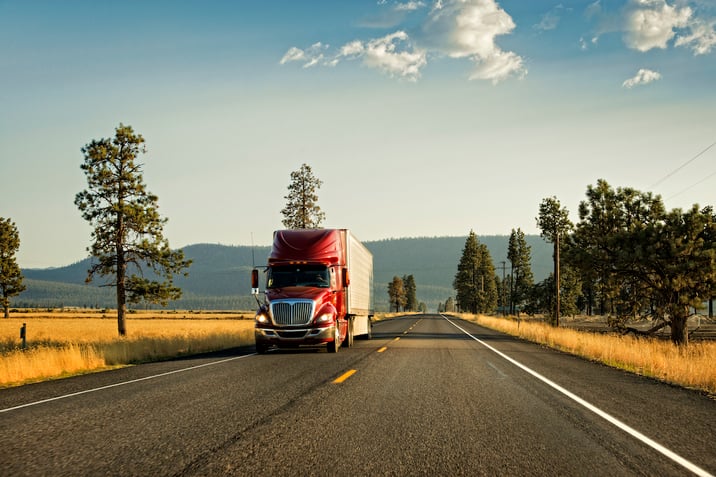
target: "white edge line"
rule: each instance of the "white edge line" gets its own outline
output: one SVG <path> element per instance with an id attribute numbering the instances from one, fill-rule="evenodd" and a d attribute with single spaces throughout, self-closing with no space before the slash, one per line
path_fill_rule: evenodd
<path id="1" fill-rule="evenodd" d="M 223 363 L 256 355 L 256 353 L 243 355 L 203 364 L 171 371 L 159 374 L 113 384 L 81 391 L 42 400 L 28 403 L 4 409 L 0 409 L 0 414 L 24 408 L 59 400 L 99 391 L 125 385 L 166 376 L 192 370 Z"/>
<path id="2" fill-rule="evenodd" d="M 444 319 L 474 340 L 503 358 L 541 381 L 604 419 L 625 432 L 697 475 L 704 477 L 713 477 L 713 475 L 672 451 L 658 443 L 631 427 L 585 400 L 545 377 L 528 367 L 508 356 L 481 340 L 477 338 L 461 327 L 449 319 L 445 315 L 441 315 Z"/>

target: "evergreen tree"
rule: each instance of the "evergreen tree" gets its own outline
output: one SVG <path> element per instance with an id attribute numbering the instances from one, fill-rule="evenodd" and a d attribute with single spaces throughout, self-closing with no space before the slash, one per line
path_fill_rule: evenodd
<path id="1" fill-rule="evenodd" d="M 287 201 L 285 208 L 280 211 L 284 217 L 282 222 L 284 226 L 289 229 L 311 229 L 320 228 L 321 222 L 325 219 L 325 215 L 321 210 L 317 203 L 318 199 L 317 191 L 321 186 L 323 182 L 314 176 L 310 166 L 304 163 L 299 170 L 291 173 L 291 182 L 288 187 L 288 195 L 284 196 Z"/>
<path id="2" fill-rule="evenodd" d="M 494 264 L 488 248 L 485 244 L 480 244 L 479 247 L 481 286 L 478 303 L 479 302 L 478 313 L 494 313 L 497 307 L 499 299 L 499 295 L 497 283 L 498 278 L 496 274 Z"/>
<path id="3" fill-rule="evenodd" d="M 418 305 L 416 293 L 416 285 L 415 280 L 413 274 L 405 276 L 402 278 L 404 286 L 406 298 L 405 311 L 415 311 L 418 309 Z"/>
<path id="4" fill-rule="evenodd" d="M 83 148 L 84 162 L 80 167 L 86 174 L 88 188 L 75 196 L 75 203 L 84 217 L 93 227 L 92 243 L 88 250 L 96 261 L 88 271 L 87 282 L 91 281 L 95 275 L 112 277 L 111 281 L 104 285 L 116 288 L 118 331 L 120 336 L 126 335 L 126 302 L 137 303 L 143 300 L 152 303 L 166 304 L 169 300 L 177 300 L 181 295 L 181 289 L 173 285 L 173 275 L 186 269 L 192 262 L 184 260 L 183 251 L 172 251 L 163 235 L 163 227 L 167 220 L 158 214 L 158 197 L 148 192 L 142 178 L 141 164 L 134 162 L 138 155 L 145 152 L 144 137 L 135 133 L 131 127 L 120 124 L 116 129 L 114 138 L 94 140 Z M 147 277 L 163 278 L 161 282 Z"/>
<path id="5" fill-rule="evenodd" d="M 23 283 L 23 276 L 14 256 L 19 249 L 20 245 L 19 233 L 16 226 L 9 218 L 5 219 L 0 216 L 0 300 L 1 298 L 5 318 L 9 318 L 9 312 L 10 298 L 19 294 L 27 288 Z"/>
<path id="6" fill-rule="evenodd" d="M 580 204 L 580 219 L 566 256 L 574 266 L 582 271 L 594 270 L 613 304 L 612 309 L 624 319 L 646 313 L 670 326 L 673 343 L 684 345 L 688 343 L 687 321 L 692 308 L 700 308 L 705 300 L 716 292 L 716 216 L 711 206 L 700 210 L 697 204 L 685 212 L 678 208 L 666 213 L 660 197 L 627 188 L 614 189 L 601 179 L 596 187 L 588 186 L 587 200 Z"/>
<path id="7" fill-rule="evenodd" d="M 537 224 L 541 231 L 541 236 L 554 245 L 554 251 L 553 255 L 554 263 L 554 280 L 553 291 L 555 295 L 555 309 L 552 319 L 552 324 L 559 327 L 559 318 L 561 314 L 560 305 L 560 260 L 561 242 L 568 231 L 572 229 L 572 224 L 569 219 L 567 209 L 562 207 L 559 201 L 554 197 L 544 198 L 539 207 L 539 214 L 537 218 Z"/>
<path id="8" fill-rule="evenodd" d="M 457 296 L 457 302 L 460 310 L 471 313 L 488 313 L 494 311 L 497 305 L 498 295 L 495 280 L 495 271 L 489 251 L 484 244 L 480 244 L 475 233 L 471 230 L 466 240 L 458 266 L 458 270 L 453 283 Z"/>
<path id="9" fill-rule="evenodd" d="M 516 230 L 512 230 L 509 240 L 507 257 L 511 264 L 510 289 L 510 314 L 519 313 L 528 297 L 534 281 L 533 274 L 531 268 L 531 248 L 526 242 L 524 232 L 519 228 Z"/>
<path id="10" fill-rule="evenodd" d="M 395 311 L 398 312 L 400 311 L 401 307 L 405 307 L 406 301 L 406 294 L 403 281 L 400 277 L 394 276 L 391 282 L 388 287 L 389 300 L 391 304 L 391 310 L 393 305 L 395 305 Z"/>

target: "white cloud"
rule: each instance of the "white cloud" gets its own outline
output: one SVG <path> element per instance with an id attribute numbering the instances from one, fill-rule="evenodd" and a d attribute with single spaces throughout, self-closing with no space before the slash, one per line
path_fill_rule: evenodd
<path id="1" fill-rule="evenodd" d="M 405 50 L 399 51 L 398 46 L 400 42 L 404 42 L 408 40 L 408 36 L 404 31 L 399 31 L 384 37 L 369 41 L 365 46 L 365 50 L 363 54 L 363 62 L 366 66 L 379 69 L 387 73 L 391 76 L 398 76 L 415 82 L 420 77 L 420 69 L 427 63 L 425 51 L 419 49 Z"/>
<path id="2" fill-rule="evenodd" d="M 626 10 L 625 25 L 625 42 L 628 47 L 643 52 L 648 51 L 654 48 L 666 49 L 669 41 L 676 35 L 675 28 L 682 28 L 687 26 L 693 11 L 687 5 L 681 8 L 669 5 L 665 0 L 631 0 Z"/>
<path id="3" fill-rule="evenodd" d="M 523 77 L 527 72 L 522 58 L 514 52 L 504 51 L 494 43 L 497 36 L 509 34 L 515 29 L 515 24 L 510 15 L 493 0 L 436 0 L 421 29 L 415 37 L 415 46 L 407 33 L 401 30 L 383 37 L 366 41 L 354 40 L 340 47 L 334 55 L 326 56 L 327 45 L 317 43 L 305 50 L 293 47 L 281 58 L 281 65 L 291 61 L 303 62 L 304 69 L 316 65 L 334 66 L 341 60 L 362 59 L 363 65 L 380 70 L 391 76 L 415 81 L 420 77 L 421 69 L 428 63 L 428 51 L 458 59 L 467 58 L 476 64 L 469 78 L 487 80 L 496 83 L 512 76 Z M 409 11 L 426 7 L 423 1 L 409 1 L 397 4 L 394 8 Z"/>
<path id="4" fill-rule="evenodd" d="M 327 50 L 330 46 L 317 42 L 307 49 L 303 50 L 296 47 L 291 47 L 284 55 L 280 61 L 281 65 L 291 62 L 303 62 L 303 68 L 309 68 L 320 64 L 334 66 L 335 59 L 330 60 L 326 60 L 323 51 Z"/>
<path id="5" fill-rule="evenodd" d="M 395 9 L 397 11 L 413 11 L 418 10 L 425 7 L 425 3 L 421 1 L 408 1 L 410 2 L 396 4 Z"/>
<path id="6" fill-rule="evenodd" d="M 365 47 L 361 41 L 356 40 L 341 47 L 340 52 L 340 56 L 349 57 L 357 56 L 361 54 L 365 51 Z"/>
<path id="7" fill-rule="evenodd" d="M 542 31 L 546 31 L 555 30 L 559 24 L 561 18 L 561 14 L 564 9 L 563 5 L 559 4 L 550 11 L 546 13 L 542 16 L 541 21 L 537 24 L 533 25 L 534 29 Z"/>
<path id="8" fill-rule="evenodd" d="M 487 57 L 496 50 L 495 37 L 512 32 L 515 27 L 512 18 L 492 0 L 455 0 L 444 3 L 441 9 L 432 12 L 423 28 L 423 40 L 429 42 L 435 49 L 440 50 L 455 58 L 461 58 L 474 56 Z"/>
<path id="9" fill-rule="evenodd" d="M 493 0 L 455 0 L 442 3 L 441 8 L 432 10 L 421 32 L 420 41 L 426 43 L 430 49 L 441 52 L 453 58 L 470 58 L 478 65 L 470 78 L 498 81 L 513 75 L 524 76 L 526 72 L 522 59 L 514 53 L 502 51 L 495 43 L 495 37 L 511 33 L 516 28 L 512 17 Z M 490 76 L 491 71 L 498 76 Z"/>
<path id="10" fill-rule="evenodd" d="M 301 61 L 305 59 L 305 55 L 304 51 L 296 47 L 291 47 L 283 57 L 280 61 L 280 64 L 284 65 L 283 64 L 294 61 Z"/>
<path id="11" fill-rule="evenodd" d="M 522 58 L 515 53 L 498 50 L 488 57 L 480 61 L 475 68 L 469 79 L 491 80 L 493 85 L 517 73 L 521 79 L 527 73 L 524 67 Z"/>
<path id="12" fill-rule="evenodd" d="M 674 44 L 677 46 L 690 46 L 696 56 L 710 53 L 713 47 L 716 46 L 716 32 L 714 28 L 716 21 L 708 22 L 697 18 L 690 26 L 691 31 L 691 35 L 679 37 Z"/>
<path id="13" fill-rule="evenodd" d="M 626 80 L 622 85 L 624 87 L 630 89 L 634 87 L 634 86 L 645 85 L 650 83 L 661 79 L 661 74 L 652 70 L 646 69 L 640 69 L 635 76 Z"/>

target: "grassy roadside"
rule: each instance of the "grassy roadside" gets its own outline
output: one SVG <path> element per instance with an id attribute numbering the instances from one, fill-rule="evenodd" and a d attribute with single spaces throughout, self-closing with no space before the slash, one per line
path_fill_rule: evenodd
<path id="1" fill-rule="evenodd" d="M 132 314 L 127 321 L 128 336 L 122 338 L 118 337 L 116 318 L 110 313 L 56 312 L 20 313 L 11 318 L 0 320 L 0 387 L 6 387 L 139 363 L 153 361 L 253 344 L 253 313 L 199 313 L 189 312 L 170 315 L 154 312 Z M 20 329 L 24 322 L 27 326 L 27 349 L 21 350 Z"/>
<path id="2" fill-rule="evenodd" d="M 565 328 L 554 328 L 544 323 L 467 314 L 450 314 L 475 322 L 483 326 L 591 360 L 624 370 L 688 388 L 698 389 L 716 396 L 716 342 L 691 342 L 686 348 L 673 345 L 670 341 L 611 334 L 599 334 L 573 330 Z"/>

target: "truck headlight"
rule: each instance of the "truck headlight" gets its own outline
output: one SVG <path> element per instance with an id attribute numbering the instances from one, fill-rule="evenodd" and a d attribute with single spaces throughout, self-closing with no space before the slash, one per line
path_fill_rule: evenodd
<path id="1" fill-rule="evenodd" d="M 256 314 L 255 319 L 256 322 L 262 324 L 267 324 L 269 323 L 269 319 L 266 313 L 265 312 L 261 312 Z"/>
<path id="2" fill-rule="evenodd" d="M 334 321 L 333 314 L 331 313 L 324 313 L 316 318 L 315 321 L 316 324 L 327 323 L 333 322 Z"/>

